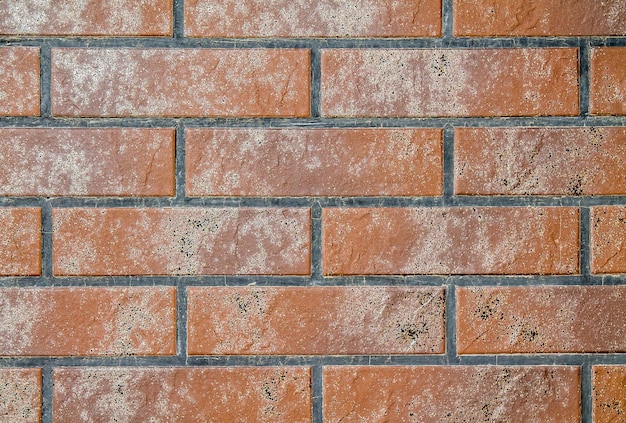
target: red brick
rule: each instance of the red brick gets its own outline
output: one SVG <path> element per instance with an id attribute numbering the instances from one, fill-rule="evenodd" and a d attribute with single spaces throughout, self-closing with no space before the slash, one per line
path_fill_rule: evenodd
<path id="1" fill-rule="evenodd" d="M 194 355 L 269 354 L 285 355 L 394 354 L 445 353 L 445 336 L 444 319 L 445 297 L 443 288 L 408 287 L 193 287 L 188 289 L 188 332 L 189 353 Z"/>
<path id="2" fill-rule="evenodd" d="M 0 138 L 7 141 L 0 146 L 0 154 L 3 158 L 3 166 L 0 170 L 0 194 L 12 196 L 56 196 L 61 195 L 84 196 L 130 196 L 170 196 L 174 195 L 174 129 L 126 129 L 118 128 L 96 129 L 0 128 Z"/>
<path id="3" fill-rule="evenodd" d="M 611 195 L 626 194 L 626 129 L 614 127 L 584 128 L 455 128 L 455 193 L 463 195 Z"/>
<path id="4" fill-rule="evenodd" d="M 425 196 L 442 194 L 442 131 L 438 129 L 219 129 L 188 129 L 186 138 L 187 194 L 194 196 L 385 196 Z"/>
<path id="5" fill-rule="evenodd" d="M 53 249 L 54 273 L 58 275 L 140 275 L 207 274 L 310 274 L 310 211 L 306 209 L 263 208 L 259 209 L 235 208 L 167 208 L 163 209 L 127 208 L 97 209 L 89 208 L 53 209 Z"/>
<path id="6" fill-rule="evenodd" d="M 54 370 L 53 418 L 55 422 L 93 422 L 108 421 L 141 422 L 151 421 L 202 422 L 233 422 L 238 421 L 261 422 L 311 422 L 311 384 L 310 369 L 303 367 L 266 367 L 252 368 L 240 367 L 218 368 L 153 368 L 59 368 Z"/>
<path id="7" fill-rule="evenodd" d="M 0 208 L 0 275 L 28 276 L 41 275 L 42 242 L 42 226 L 41 210 L 37 208 Z"/>
<path id="8" fill-rule="evenodd" d="M 169 287 L 118 287 L 114 288 L 84 287 L 58 288 L 0 288 L 0 356 L 57 356 L 70 355 L 91 356 L 114 355 L 172 355 L 176 353 L 176 289 Z"/>
<path id="9" fill-rule="evenodd" d="M 591 208 L 591 240 L 590 244 L 591 254 L 591 271 L 594 273 L 626 273 L 626 207 L 622 206 L 602 206 Z"/>
<path id="10" fill-rule="evenodd" d="M 600 115 L 626 115 L 626 79 L 624 76 L 626 73 L 626 47 L 609 47 L 605 48 L 592 48 L 590 55 L 591 60 L 590 73 L 590 113 Z M 622 6 L 626 8 L 626 3 Z"/>
<path id="11" fill-rule="evenodd" d="M 0 116 L 34 116 L 40 114 L 40 74 L 39 49 L 34 47 L 0 47 Z"/>
<path id="12" fill-rule="evenodd" d="M 547 36 L 626 35 L 626 3 L 622 0 L 601 1 L 595 0 L 562 0 L 558 1 L 544 0 L 454 0 L 454 35 L 459 36 Z"/>
<path id="13" fill-rule="evenodd" d="M 553 366 L 518 367 L 480 366 L 426 366 L 420 367 L 398 366 L 339 366 L 324 368 L 324 422 L 410 422 L 433 423 L 474 422 L 516 422 L 569 423 L 580 422 L 580 369 L 575 367 Z"/>
<path id="14" fill-rule="evenodd" d="M 626 416 L 626 366 L 594 366 L 592 375 L 593 391 L 592 399 L 593 403 L 593 423 L 613 423 L 623 421 Z"/>
<path id="15" fill-rule="evenodd" d="M 140 116 L 173 117 L 229 116 L 270 117 L 285 116 L 304 117 L 310 114 L 310 90 L 309 51 L 304 49 L 133 49 L 126 48 L 101 49 L 68 48 L 52 50 L 52 111 L 55 116 Z"/>
<path id="16" fill-rule="evenodd" d="M 41 421 L 42 385 L 41 377 L 41 369 L 25 368 L 4 368 L 0 370 L 0 419 L 4 422 L 13 422 L 36 423 Z"/>
<path id="17" fill-rule="evenodd" d="M 291 0 L 282 0 L 269 2 L 262 0 L 197 0 L 185 2 L 185 32 L 187 36 L 198 37 L 423 37 L 428 36 L 435 37 L 441 35 L 441 2 L 436 0 L 346 0 L 339 2 L 328 0 L 319 0 L 315 2 L 295 2 Z"/>
<path id="18" fill-rule="evenodd" d="M 626 352 L 626 287 L 620 286 L 591 287 L 575 286 L 521 286 L 517 287 L 477 287 L 457 289 L 457 341 L 459 354 L 564 353 Z"/>
<path id="19" fill-rule="evenodd" d="M 23 0 L 25 1 L 4 2 L 0 3 L 0 34 L 9 35 L 73 35 L 96 36 L 100 35 L 117 36 L 133 35 L 137 36 L 154 35 L 171 35 L 173 22 L 172 0 L 149 0 L 145 1 L 123 0 L 52 0 L 42 1 Z"/>
<path id="20" fill-rule="evenodd" d="M 578 114 L 578 73 L 577 50 L 572 48 L 545 48 L 541 49 L 443 49 L 439 50 L 383 49 L 331 49 L 322 51 L 322 115 L 327 116 L 373 116 L 396 117 L 571 115 Z"/>
<path id="21" fill-rule="evenodd" d="M 323 209 L 322 255 L 324 275 L 361 274 L 569 274 L 578 272 L 579 221 L 578 210 L 574 208 L 481 207 L 477 208 L 367 208 Z"/>

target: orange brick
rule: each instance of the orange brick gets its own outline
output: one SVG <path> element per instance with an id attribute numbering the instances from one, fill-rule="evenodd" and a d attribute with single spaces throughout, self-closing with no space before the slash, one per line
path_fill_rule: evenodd
<path id="1" fill-rule="evenodd" d="M 615 423 L 623 420 L 626 415 L 626 366 L 594 366 L 592 375 L 593 391 L 592 397 L 593 407 L 593 423 Z"/>
<path id="2" fill-rule="evenodd" d="M 381 49 L 331 49 L 322 51 L 322 79 L 321 83 L 322 111 L 323 116 L 351 117 L 368 116 L 398 117 L 574 115 L 578 113 L 578 67 L 577 50 L 570 48 L 546 48 L 542 49 L 443 49 L 439 50 Z"/>
<path id="3" fill-rule="evenodd" d="M 0 128 L 0 138 L 7 141 L 0 146 L 3 165 L 0 169 L 0 194 L 12 196 L 56 196 L 60 195 L 83 196 L 130 196 L 161 196 L 174 195 L 174 131 L 170 129 L 127 129 L 117 128 L 95 129 Z"/>
<path id="4" fill-rule="evenodd" d="M 167 208 L 163 209 L 127 208 L 97 209 L 87 208 L 53 209 L 53 241 L 54 273 L 58 275 L 162 275 L 185 274 L 310 274 L 310 211 L 306 209 L 290 209 L 268 208 L 257 209 L 237 208 Z"/>
<path id="5" fill-rule="evenodd" d="M 69 48 L 65 49 L 52 49 L 52 111 L 55 116 L 152 116 L 175 117 L 228 116 L 271 117 L 303 117 L 309 115 L 310 99 L 309 51 L 304 49 L 134 49 L 127 48 L 100 49 Z"/>
<path id="6" fill-rule="evenodd" d="M 534 422 L 575 423 L 581 421 L 580 400 L 580 369 L 575 367 L 553 366 L 518 367 L 480 366 L 425 366 L 421 367 L 399 366 L 339 366 L 324 368 L 324 422 L 410 422 L 433 423 L 474 422 L 482 421 L 519 423 Z"/>
<path id="7" fill-rule="evenodd" d="M 0 2 L 0 34 L 9 35 L 75 35 L 96 36 L 100 35 L 117 36 L 133 35 L 137 36 L 154 35 L 172 35 L 172 0 L 151 0 L 138 2 L 133 0 L 48 0 L 44 2 L 28 0 L 13 2 Z"/>
<path id="8" fill-rule="evenodd" d="M 466 195 L 626 195 L 626 129 L 614 127 L 586 128 L 455 128 L 455 194 Z"/>
<path id="9" fill-rule="evenodd" d="M 563 353 L 626 352 L 626 287 L 620 286 L 591 287 L 573 286 L 544 286 L 534 287 L 525 286 L 521 287 L 478 287 L 457 289 L 457 341 L 459 354 Z"/>
<path id="10" fill-rule="evenodd" d="M 107 421 L 142 422 L 150 421 L 203 422 L 233 422 L 238 421 L 261 422 L 289 422 L 300 423 L 311 422 L 311 384 L 310 369 L 302 367 L 269 367 L 249 368 L 241 367 L 219 368 L 59 368 L 54 370 L 53 418 L 55 422 L 84 422 Z"/>
<path id="11" fill-rule="evenodd" d="M 0 208 L 0 275 L 14 275 L 33 276 L 41 274 L 42 252 L 42 226 L 41 210 L 37 208 Z"/>
<path id="12" fill-rule="evenodd" d="M 9 422 L 37 423 L 41 421 L 42 388 L 41 373 L 41 369 L 25 368 L 4 368 L 0 370 L 0 417 L 2 421 Z"/>
<path id="13" fill-rule="evenodd" d="M 626 3 L 622 0 L 603 1 L 593 0 L 562 0 L 558 1 L 544 0 L 454 0 L 454 35 L 460 36 L 594 36 L 626 35 Z"/>
<path id="14" fill-rule="evenodd" d="M 365 196 L 371 195 L 416 196 L 442 195 L 442 131 L 438 129 L 220 129 L 188 129 L 186 139 L 187 194 L 194 196 Z"/>
<path id="15" fill-rule="evenodd" d="M 34 47 L 0 47 L 0 116 L 34 116 L 40 114 L 40 74 L 39 49 Z"/>
<path id="16" fill-rule="evenodd" d="M 441 2 L 436 0 L 346 0 L 339 2 L 328 0 L 319 0 L 315 2 L 296 2 L 289 0 L 282 0 L 269 2 L 262 0 L 198 0 L 185 3 L 185 31 L 187 36 L 198 37 L 420 37 L 429 36 L 433 37 L 441 35 Z"/>
<path id="17" fill-rule="evenodd" d="M 590 113 L 598 115 L 626 115 L 626 79 L 624 76 L 626 73 L 626 47 L 608 47 L 606 48 L 595 48 L 591 49 L 590 84 Z M 623 7 L 626 7 L 625 2 Z"/>
<path id="18" fill-rule="evenodd" d="M 322 242 L 323 258 L 323 271 L 325 275 L 359 274 L 568 274 L 578 273 L 579 221 L 577 209 L 564 207 L 530 208 L 485 207 L 475 208 L 368 208 L 324 209 L 322 214 L 323 226 Z"/>
<path id="19" fill-rule="evenodd" d="M 95 356 L 100 355 L 172 355 L 176 353 L 176 290 L 169 287 L 118 287 L 114 288 L 84 287 L 59 288 L 0 288 L 0 355 L 11 356 L 44 356 L 67 355 Z"/>
<path id="20" fill-rule="evenodd" d="M 246 355 L 269 354 L 285 355 L 394 354 L 443 353 L 445 349 L 444 309 L 445 296 L 443 288 L 406 287 L 228 287 L 193 287 L 188 290 L 189 342 L 189 354 L 220 355 L 242 354 Z"/>
<path id="21" fill-rule="evenodd" d="M 591 254 L 591 271 L 594 273 L 626 273 L 626 250 L 624 246 L 626 242 L 626 207 L 622 206 L 602 206 L 591 208 L 591 240 L 590 244 Z"/>

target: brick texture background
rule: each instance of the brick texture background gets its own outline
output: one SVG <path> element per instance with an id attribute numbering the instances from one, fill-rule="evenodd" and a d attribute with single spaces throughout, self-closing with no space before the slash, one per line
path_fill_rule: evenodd
<path id="1" fill-rule="evenodd" d="M 322 0 L 309 2 L 285 0 L 0 0 L 0 422 L 590 422 L 626 422 L 626 0 Z"/>

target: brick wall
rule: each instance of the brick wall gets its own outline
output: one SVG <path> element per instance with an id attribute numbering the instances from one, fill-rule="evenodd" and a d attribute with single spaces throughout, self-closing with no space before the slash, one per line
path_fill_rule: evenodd
<path id="1" fill-rule="evenodd" d="M 6 0 L 0 4 L 0 422 L 185 422 L 626 422 L 626 0 L 424 0 L 266 1 L 258 0 Z"/>

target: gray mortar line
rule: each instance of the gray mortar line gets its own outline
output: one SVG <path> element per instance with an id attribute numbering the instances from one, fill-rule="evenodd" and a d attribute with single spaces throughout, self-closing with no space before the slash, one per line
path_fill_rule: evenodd
<path id="1" fill-rule="evenodd" d="M 184 0 L 173 0 L 173 37 L 176 39 L 180 39 L 184 38 Z"/>
<path id="2" fill-rule="evenodd" d="M 589 41 L 586 39 L 581 39 L 579 50 L 579 109 L 581 116 L 585 116 L 589 115 L 590 93 L 590 78 L 589 74 L 590 60 L 590 50 Z"/>
<path id="3" fill-rule="evenodd" d="M 592 370 L 591 365 L 587 362 L 583 362 L 581 369 L 581 407 L 582 423 L 592 423 L 592 416 L 593 412 L 592 407 Z"/>
<path id="4" fill-rule="evenodd" d="M 53 401 L 53 371 L 52 366 L 48 363 L 42 365 L 42 414 L 41 423 L 52 423 Z"/>
<path id="5" fill-rule="evenodd" d="M 40 48 L 40 115 L 44 118 L 49 118 L 51 115 L 51 48 L 48 42 L 43 42 Z"/>

